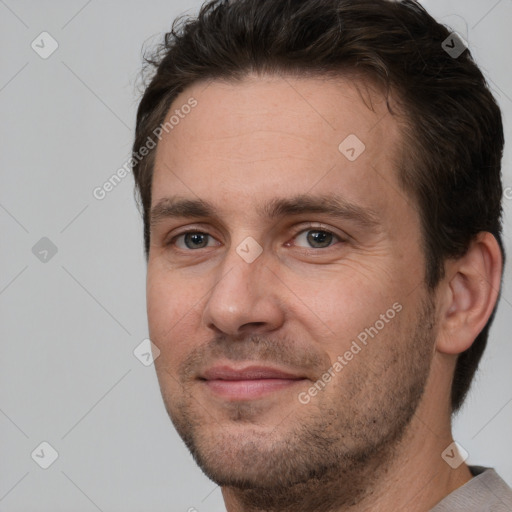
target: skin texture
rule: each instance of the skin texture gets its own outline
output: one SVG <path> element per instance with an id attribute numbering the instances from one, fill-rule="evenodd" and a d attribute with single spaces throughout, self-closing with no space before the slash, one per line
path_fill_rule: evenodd
<path id="1" fill-rule="evenodd" d="M 147 297 L 150 337 L 161 352 L 155 363 L 164 402 L 176 429 L 207 476 L 221 485 L 228 512 L 258 510 L 343 511 L 386 510 L 428 510 L 471 476 L 465 463 L 453 470 L 440 455 L 451 442 L 449 392 L 457 354 L 469 347 L 490 314 L 499 288 L 501 260 L 495 239 L 482 233 L 462 260 L 447 262 L 447 274 L 433 294 L 424 287 L 425 259 L 422 253 L 419 217 L 414 203 L 399 186 L 396 176 L 402 147 L 399 120 L 389 114 L 380 92 L 346 79 L 333 80 L 252 75 L 239 82 L 194 83 L 176 99 L 170 112 L 193 96 L 199 104 L 158 144 L 152 190 L 152 207 L 174 198 L 207 201 L 216 213 L 192 217 L 159 217 L 152 227 L 147 280 Z M 243 400 L 218 396 L 201 378 L 206 369 L 221 364 L 241 369 L 252 364 L 275 366 L 303 379 L 257 399 Z M 276 199 L 304 198 L 324 200 L 331 195 L 373 213 L 374 225 L 321 212 L 297 212 L 271 218 L 264 215 L 263 206 Z M 351 347 L 357 336 L 380 320 L 377 331 L 338 372 L 332 367 Z M 366 145 L 364 151 L 352 162 L 337 147 L 351 133 Z M 236 250 L 250 236 L 263 251 L 248 264 Z M 305 404 L 298 400 L 330 369 L 331 380 Z M 182 235 L 185 230 L 205 234 L 193 240 Z M 395 304 L 395 313 L 390 320 L 386 314 Z"/>

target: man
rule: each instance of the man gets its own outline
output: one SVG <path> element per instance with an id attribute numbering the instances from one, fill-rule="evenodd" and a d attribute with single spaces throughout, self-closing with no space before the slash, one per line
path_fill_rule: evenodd
<path id="1" fill-rule="evenodd" d="M 150 338 L 160 353 L 155 363 L 163 398 L 174 425 L 205 474 L 221 486 L 227 511 L 449 511 L 512 510 L 512 492 L 493 469 L 467 466 L 451 435 L 451 415 L 461 407 L 486 342 L 499 294 L 503 263 L 500 167 L 503 139 L 500 111 L 462 40 L 432 19 L 417 2 L 379 0 L 215 0 L 203 6 L 198 18 L 178 21 L 151 62 L 157 68 L 138 108 L 133 170 L 142 205 L 148 262 L 147 297 Z"/>

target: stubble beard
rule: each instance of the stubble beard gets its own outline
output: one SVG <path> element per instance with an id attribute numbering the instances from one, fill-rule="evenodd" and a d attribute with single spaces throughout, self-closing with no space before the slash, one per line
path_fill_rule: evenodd
<path id="1" fill-rule="evenodd" d="M 388 469 L 420 403 L 429 374 L 435 337 L 434 304 L 430 297 L 424 302 L 416 324 L 404 334 L 395 329 L 395 335 L 407 336 L 411 343 L 400 343 L 401 353 L 389 352 L 387 360 L 374 361 L 372 366 L 355 362 L 351 373 L 343 375 L 339 402 L 329 403 L 321 393 L 305 406 L 297 402 L 293 409 L 268 428 L 262 428 L 257 420 L 264 411 L 265 404 L 251 403 L 230 404 L 227 409 L 230 425 L 236 424 L 238 429 L 221 430 L 202 405 L 189 396 L 186 387 L 179 400 L 172 398 L 162 389 L 165 405 L 177 431 L 190 451 L 197 464 L 208 477 L 237 498 L 246 511 L 329 511 L 356 504 L 372 493 L 375 484 Z M 212 432 L 205 427 L 205 420 L 214 426 Z M 327 386 L 337 386 L 335 379 Z M 370 345 L 363 350 L 371 351 Z"/>

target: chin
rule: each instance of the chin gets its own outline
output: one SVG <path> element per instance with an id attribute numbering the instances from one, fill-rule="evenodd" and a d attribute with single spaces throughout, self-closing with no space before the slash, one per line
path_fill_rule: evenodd
<path id="1" fill-rule="evenodd" d="M 307 468 L 307 464 L 297 465 L 294 461 L 296 454 L 291 453 L 294 449 L 283 440 L 280 441 L 270 437 L 268 432 L 259 428 L 239 426 L 233 429 L 227 428 L 224 435 L 215 434 L 202 439 L 191 452 L 198 465 L 205 474 L 209 478 L 220 486 L 234 487 L 240 489 L 279 489 L 310 480 L 312 475 Z"/>

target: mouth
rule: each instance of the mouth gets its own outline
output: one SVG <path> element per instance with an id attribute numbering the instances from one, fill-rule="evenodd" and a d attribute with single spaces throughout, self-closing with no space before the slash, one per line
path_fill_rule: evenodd
<path id="1" fill-rule="evenodd" d="M 306 380 L 306 378 L 277 368 L 258 366 L 251 366 L 240 369 L 236 369 L 226 366 L 216 366 L 206 370 L 199 378 L 214 395 L 231 401 L 250 400 L 261 398 L 275 393 L 281 391 L 287 390 Z"/>

